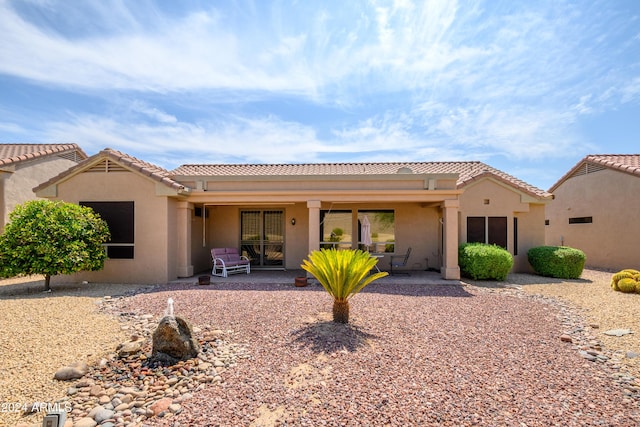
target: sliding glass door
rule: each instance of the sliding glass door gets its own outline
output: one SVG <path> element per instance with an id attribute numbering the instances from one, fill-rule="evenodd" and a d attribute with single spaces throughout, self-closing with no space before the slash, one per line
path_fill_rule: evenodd
<path id="1" fill-rule="evenodd" d="M 280 268 L 284 266 L 284 210 L 243 210 L 241 213 L 241 248 L 242 254 L 248 257 L 251 261 L 251 265 L 255 267 L 267 267 Z"/>

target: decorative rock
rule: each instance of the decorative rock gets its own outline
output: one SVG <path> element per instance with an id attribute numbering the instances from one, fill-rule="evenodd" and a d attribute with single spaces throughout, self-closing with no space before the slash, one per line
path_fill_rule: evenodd
<path id="1" fill-rule="evenodd" d="M 111 410 L 104 408 L 100 409 L 102 410 L 97 411 L 93 417 L 95 421 L 99 424 L 100 424 L 104 421 L 111 419 L 114 415 L 116 413 L 112 410 Z"/>
<path id="2" fill-rule="evenodd" d="M 597 360 L 596 356 L 593 355 L 588 353 L 588 352 L 582 350 L 580 351 L 579 352 L 580 356 L 590 361 L 595 361 Z"/>
<path id="3" fill-rule="evenodd" d="M 121 404 L 115 407 L 114 409 L 116 412 L 120 412 L 124 411 L 129 408 L 129 404 L 125 403 L 121 403 Z"/>
<path id="4" fill-rule="evenodd" d="M 116 350 L 120 358 L 124 358 L 135 354 L 140 352 L 142 347 L 143 341 L 138 339 L 126 342 L 119 345 Z"/>
<path id="5" fill-rule="evenodd" d="M 74 427 L 94 427 L 98 424 L 97 423 L 94 419 L 88 417 L 84 417 L 74 422 Z"/>
<path id="6" fill-rule="evenodd" d="M 605 335 L 611 336 L 615 336 L 620 337 L 628 334 L 632 334 L 633 332 L 629 329 L 612 329 L 614 330 L 609 330 L 604 332 Z"/>
<path id="7" fill-rule="evenodd" d="M 152 353 L 152 358 L 163 363 L 174 364 L 181 360 L 186 360 L 197 357 L 200 347 L 196 339 L 192 337 L 193 333 L 191 325 L 183 318 L 176 316 L 165 316 L 161 320 L 152 337 L 153 342 Z"/>
<path id="8" fill-rule="evenodd" d="M 156 416 L 163 412 L 165 412 L 169 407 L 172 403 L 172 399 L 168 398 L 162 398 L 150 406 L 149 409 L 151 409 L 153 415 Z"/>
<path id="9" fill-rule="evenodd" d="M 95 385 L 91 387 L 89 392 L 90 396 L 99 396 L 104 392 L 101 386 L 97 385 Z"/>
<path id="10" fill-rule="evenodd" d="M 633 358 L 637 358 L 639 355 L 639 354 L 633 351 L 629 351 L 627 352 L 626 353 L 626 358 L 633 359 Z"/>
<path id="11" fill-rule="evenodd" d="M 87 415 L 89 417 L 93 419 L 96 413 L 97 413 L 102 410 L 104 410 L 104 407 L 100 405 L 99 405 L 92 408 Z"/>
<path id="12" fill-rule="evenodd" d="M 83 362 L 75 362 L 70 365 L 59 369 L 58 369 L 54 375 L 54 379 L 63 381 L 81 378 L 82 377 L 87 374 L 88 370 L 87 364 Z"/>
<path id="13" fill-rule="evenodd" d="M 175 403 L 168 406 L 169 411 L 173 413 L 178 413 L 180 412 L 182 408 L 180 404 Z"/>
<path id="14" fill-rule="evenodd" d="M 568 335 L 564 334 L 560 336 L 560 340 L 563 342 L 573 343 L 573 339 Z"/>

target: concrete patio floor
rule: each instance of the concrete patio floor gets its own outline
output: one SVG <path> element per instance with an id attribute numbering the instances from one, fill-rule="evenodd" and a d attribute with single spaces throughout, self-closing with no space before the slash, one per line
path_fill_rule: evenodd
<path id="1" fill-rule="evenodd" d="M 227 277 L 212 276 L 210 271 L 206 271 L 189 278 L 183 278 L 172 281 L 172 283 L 198 283 L 198 276 L 209 275 L 212 284 L 219 283 L 263 283 L 286 284 L 294 284 L 296 277 L 302 277 L 306 276 L 306 271 L 301 270 L 252 270 L 250 274 L 241 273 L 231 274 Z M 459 285 L 462 283 L 458 280 L 444 280 L 439 272 L 431 271 L 405 271 L 409 274 L 397 274 L 387 276 L 377 280 L 376 283 L 383 284 L 440 284 Z M 312 276 L 308 283 L 317 282 Z"/>

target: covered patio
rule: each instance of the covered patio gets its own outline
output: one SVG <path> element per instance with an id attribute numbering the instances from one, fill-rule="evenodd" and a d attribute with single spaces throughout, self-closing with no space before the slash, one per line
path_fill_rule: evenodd
<path id="1" fill-rule="evenodd" d="M 210 286 L 214 287 L 220 284 L 247 283 L 266 284 L 294 285 L 296 277 L 304 277 L 307 273 L 301 269 L 299 270 L 256 270 L 247 275 L 242 273 L 232 274 L 227 277 L 223 277 L 211 276 L 210 282 Z M 425 271 L 411 270 L 408 275 L 390 275 L 375 281 L 374 283 L 387 285 L 402 284 L 447 285 L 459 285 L 462 283 L 458 280 L 450 280 L 442 278 L 441 272 L 435 271 Z M 175 280 L 169 283 L 190 283 L 197 284 L 199 275 L 210 275 L 210 271 L 206 271 L 188 278 L 182 278 Z M 313 278 L 309 278 L 309 286 L 319 286 L 318 282 Z"/>

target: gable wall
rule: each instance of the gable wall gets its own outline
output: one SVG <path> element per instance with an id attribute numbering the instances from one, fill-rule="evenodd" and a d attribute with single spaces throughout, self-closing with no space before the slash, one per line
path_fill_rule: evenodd
<path id="1" fill-rule="evenodd" d="M 467 232 L 467 217 L 473 216 L 492 217 L 507 217 L 507 249 L 514 257 L 514 265 L 512 272 L 525 272 L 532 271 L 527 259 L 527 251 L 532 247 L 544 245 L 545 237 L 544 218 L 545 204 L 522 203 L 521 194 L 490 179 L 485 179 L 466 187 L 464 192 L 460 197 L 460 228 L 459 237 L 460 243 L 466 242 Z M 514 245 L 514 217 L 518 218 L 518 241 L 517 256 Z M 485 204 L 486 199 L 489 203 Z"/>
<path id="2" fill-rule="evenodd" d="M 640 210 L 640 177 L 609 169 L 571 178 L 562 183 L 554 192 L 555 198 L 547 208 L 546 217 L 549 221 L 545 235 L 546 245 L 563 245 L 576 248 L 585 252 L 587 258 L 586 264 L 591 267 L 619 270 L 626 268 L 640 268 L 640 254 L 637 241 L 640 234 L 640 222 L 638 214 Z M 569 224 L 569 218 L 592 217 L 592 223 L 583 223 Z"/>
<path id="3" fill-rule="evenodd" d="M 80 281 L 154 284 L 163 283 L 175 277 L 176 243 L 175 204 L 166 197 L 156 196 L 156 183 L 132 172 L 86 172 L 74 176 L 58 185 L 57 199 L 75 203 L 82 201 L 134 201 L 134 236 L 135 242 L 134 259 L 107 259 L 103 270 L 95 272 L 83 272 L 68 276 L 57 277 L 55 281 Z"/>
<path id="4" fill-rule="evenodd" d="M 8 222 L 10 213 L 17 205 L 37 198 L 32 189 L 38 185 L 46 181 L 71 167 L 77 165 L 74 161 L 55 156 L 48 156 L 48 157 L 17 163 L 13 172 L 0 173 L 0 216 L 0 233 L 4 229 L 4 225 Z"/>

